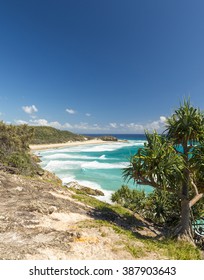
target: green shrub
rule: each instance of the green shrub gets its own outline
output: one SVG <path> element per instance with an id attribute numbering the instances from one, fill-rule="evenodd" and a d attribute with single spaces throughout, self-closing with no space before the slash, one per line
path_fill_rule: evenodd
<path id="1" fill-rule="evenodd" d="M 0 161 L 1 165 L 10 167 L 14 167 L 17 171 L 17 173 L 20 173 L 28 175 L 33 175 L 37 173 L 40 169 L 36 162 L 32 156 L 29 152 L 29 145 L 32 138 L 34 130 L 30 127 L 26 125 L 15 126 L 13 125 L 7 125 L 0 121 Z"/>
<path id="2" fill-rule="evenodd" d="M 7 163 L 9 167 L 10 166 L 16 168 L 21 174 L 26 175 L 35 175 L 40 169 L 40 168 L 33 158 L 29 155 L 30 154 L 16 152 L 16 153 L 11 154 L 7 159 Z"/>
<path id="3" fill-rule="evenodd" d="M 112 194 L 112 198 L 111 198 L 113 202 L 116 202 L 124 207 L 134 211 L 136 212 L 140 212 L 142 208 L 143 208 L 145 204 L 146 198 L 144 191 L 132 190 L 129 189 L 128 186 L 123 185 L 121 188 L 114 193 Z"/>
<path id="4" fill-rule="evenodd" d="M 155 189 L 151 194 L 145 195 L 144 191 L 132 190 L 127 187 L 129 186 L 123 186 L 112 195 L 112 201 L 117 203 L 131 210 L 140 214 L 145 218 L 150 220 L 155 223 L 163 226 L 165 225 L 169 227 L 173 227 L 179 222 L 180 216 L 180 201 L 179 196 L 175 193 L 170 192 L 163 190 Z M 192 215 L 195 220 L 199 218 L 203 214 L 204 208 L 204 199 L 202 199 L 191 208 Z"/>
<path id="5" fill-rule="evenodd" d="M 64 143 L 70 141 L 84 141 L 85 139 L 85 137 L 81 135 L 75 134 L 69 131 L 63 131 L 52 127 L 42 126 L 34 126 L 30 128 L 34 129 L 33 130 L 33 136 L 31 142 L 33 144 L 41 144 L 60 143 Z"/>

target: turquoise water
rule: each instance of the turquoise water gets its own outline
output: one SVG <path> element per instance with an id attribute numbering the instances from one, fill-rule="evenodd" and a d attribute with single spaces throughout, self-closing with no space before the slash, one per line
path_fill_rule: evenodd
<path id="1" fill-rule="evenodd" d="M 122 177 L 123 168 L 127 167 L 129 162 L 130 156 L 134 154 L 138 149 L 144 145 L 145 139 L 145 135 L 115 135 L 122 140 L 127 140 L 127 142 L 114 142 L 110 144 L 88 145 L 70 147 L 36 152 L 41 156 L 42 161 L 41 166 L 45 169 L 54 173 L 62 179 L 63 183 L 68 183 L 74 181 L 76 181 L 83 185 L 103 190 L 106 198 L 110 196 L 112 192 L 120 188 L 122 184 L 127 184 L 131 189 L 136 187 L 133 181 L 125 182 Z M 152 188 L 144 186 L 146 191 L 149 192 Z M 138 186 L 139 189 L 143 189 L 144 187 Z"/>

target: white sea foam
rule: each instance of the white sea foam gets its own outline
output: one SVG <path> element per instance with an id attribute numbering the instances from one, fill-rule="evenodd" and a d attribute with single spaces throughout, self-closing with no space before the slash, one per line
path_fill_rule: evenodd
<path id="1" fill-rule="evenodd" d="M 91 162 L 86 162 L 81 164 L 81 167 L 84 169 L 111 169 L 122 168 L 127 167 L 128 163 L 124 162 L 116 163 L 102 163 L 97 161 L 93 161 Z"/>
<path id="2" fill-rule="evenodd" d="M 131 146 L 144 146 L 144 143 L 147 143 L 144 141 L 140 143 L 133 143 L 135 144 Z"/>
<path id="3" fill-rule="evenodd" d="M 65 161 L 55 160 L 51 160 L 44 168 L 48 170 L 49 171 L 55 171 L 64 170 L 79 169 L 81 168 L 81 164 L 84 162 L 76 161 Z"/>
<path id="4" fill-rule="evenodd" d="M 47 159 L 51 160 L 49 159 L 93 159 L 91 160 L 95 159 L 99 159 L 97 157 L 93 157 L 89 156 L 81 155 L 80 154 L 76 155 L 61 153 L 57 153 L 57 154 L 48 155 L 43 157 L 43 159 L 47 160 Z"/>
<path id="5" fill-rule="evenodd" d="M 127 162 L 111 163 L 103 163 L 96 161 L 89 161 L 91 162 L 85 161 L 63 161 L 53 160 L 49 162 L 44 168 L 50 171 L 53 171 L 77 169 L 114 169 L 118 168 L 118 169 L 122 168 L 127 167 L 128 163 Z"/>
<path id="6" fill-rule="evenodd" d="M 104 194 L 104 196 L 98 196 L 97 199 L 102 200 L 100 201 L 106 202 L 110 204 L 113 204 L 112 199 L 111 201 L 112 194 L 115 192 L 111 191 L 106 191 L 108 190 L 104 191 L 104 189 L 102 190 Z"/>
<path id="7" fill-rule="evenodd" d="M 51 155 L 67 153 L 86 152 L 99 152 L 112 151 L 120 149 L 124 147 L 138 146 L 145 145 L 143 144 L 147 141 L 143 140 L 130 140 L 126 142 L 117 142 L 105 144 L 95 145 L 97 144 L 89 145 L 77 146 L 62 148 L 57 149 L 57 151 L 56 153 L 56 149 L 43 151 L 40 151 L 40 153 L 43 157 Z"/>
<path id="8" fill-rule="evenodd" d="M 100 159 L 106 159 L 106 157 L 107 156 L 103 155 L 98 158 Z"/>
<path id="9" fill-rule="evenodd" d="M 67 177 L 59 176 L 62 181 L 63 185 L 64 184 L 71 182 L 76 181 L 75 176 L 71 176 Z"/>

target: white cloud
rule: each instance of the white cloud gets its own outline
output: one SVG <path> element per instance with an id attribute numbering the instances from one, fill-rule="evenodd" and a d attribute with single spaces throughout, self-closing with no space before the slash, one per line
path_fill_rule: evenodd
<path id="1" fill-rule="evenodd" d="M 71 129 L 72 127 L 72 125 L 68 123 L 66 123 L 61 127 Z"/>
<path id="2" fill-rule="evenodd" d="M 84 114 L 88 117 L 90 117 L 92 115 L 89 113 Z"/>
<path id="3" fill-rule="evenodd" d="M 75 124 L 72 126 L 72 130 L 75 131 L 83 133 L 94 132 L 103 132 L 108 130 L 110 129 L 106 126 L 101 126 L 98 124 L 97 123 L 93 124 L 89 124 L 85 122 L 80 122 L 79 124 Z"/>
<path id="4" fill-rule="evenodd" d="M 160 116 L 159 120 L 154 121 L 148 124 L 147 124 L 145 129 L 147 129 L 151 131 L 153 130 L 157 130 L 158 132 L 162 132 L 160 131 L 164 130 L 164 128 L 166 121 L 166 117 L 164 116 Z"/>
<path id="5" fill-rule="evenodd" d="M 46 119 L 37 119 L 33 120 L 30 120 L 29 124 L 31 125 L 42 126 L 49 126 L 60 129 L 70 129 L 74 127 L 72 125 L 68 123 L 62 124 L 57 121 L 48 122 Z"/>
<path id="6" fill-rule="evenodd" d="M 144 133 L 144 125 L 134 123 L 130 123 L 128 124 L 124 124 L 124 127 L 123 127 L 125 131 L 133 133 Z"/>
<path id="7" fill-rule="evenodd" d="M 166 123 L 167 118 L 164 116 L 160 116 L 160 122 L 162 123 Z"/>
<path id="8" fill-rule="evenodd" d="M 28 122 L 23 120 L 15 120 L 15 123 L 19 125 L 26 124 L 28 124 Z"/>
<path id="9" fill-rule="evenodd" d="M 37 119 L 35 120 L 30 120 L 30 124 L 41 126 L 48 126 L 48 121 L 44 119 Z"/>
<path id="10" fill-rule="evenodd" d="M 111 122 L 107 124 L 103 124 L 103 125 L 97 123 L 91 124 L 87 122 L 83 122 L 72 124 L 68 123 L 64 123 L 64 124 L 57 121 L 51 121 L 51 122 L 45 119 L 31 119 L 27 122 L 22 120 L 16 120 L 15 122 L 18 124 L 23 124 L 28 123 L 29 125 L 48 126 L 64 130 L 70 130 L 77 133 L 132 133 L 144 133 L 145 130 L 149 130 L 151 132 L 156 129 L 159 133 L 164 131 L 165 125 L 166 117 L 160 115 L 159 119 L 151 122 L 144 123 L 142 124 L 133 122 L 127 123 L 121 123 Z"/>
<path id="11" fill-rule="evenodd" d="M 118 126 L 117 123 L 109 123 L 110 127 L 115 128 L 119 127 Z"/>
<path id="12" fill-rule="evenodd" d="M 69 110 L 67 107 L 66 112 L 68 112 L 70 114 L 76 114 L 76 111 L 70 108 Z"/>
<path id="13" fill-rule="evenodd" d="M 149 130 L 150 132 L 154 130 L 157 130 L 159 133 L 163 131 L 164 130 L 164 126 L 166 121 L 166 117 L 162 116 L 160 116 L 159 119 L 151 122 L 149 122 L 142 124 L 132 122 L 130 123 L 118 123 L 120 124 L 114 123 L 109 123 L 109 124 L 106 128 L 106 130 L 111 130 L 118 133 L 144 133 L 145 130 Z"/>
<path id="14" fill-rule="evenodd" d="M 23 106 L 22 108 L 24 112 L 28 114 L 32 114 L 38 111 L 38 110 L 35 105 L 30 105 L 32 106 Z"/>

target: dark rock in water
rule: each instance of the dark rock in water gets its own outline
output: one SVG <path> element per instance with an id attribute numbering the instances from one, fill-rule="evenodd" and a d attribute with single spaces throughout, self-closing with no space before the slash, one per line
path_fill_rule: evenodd
<path id="1" fill-rule="evenodd" d="M 116 138 L 117 137 L 106 135 L 108 136 L 102 136 L 98 138 L 104 141 L 115 141 L 115 142 L 119 140 Z"/>
<path id="2" fill-rule="evenodd" d="M 71 182 L 65 185 L 68 187 L 75 188 L 75 189 L 80 191 L 80 192 L 88 195 L 97 196 L 104 196 L 104 194 L 101 190 L 95 189 L 93 189 L 89 187 L 83 186 L 74 181 L 75 182 Z"/>

